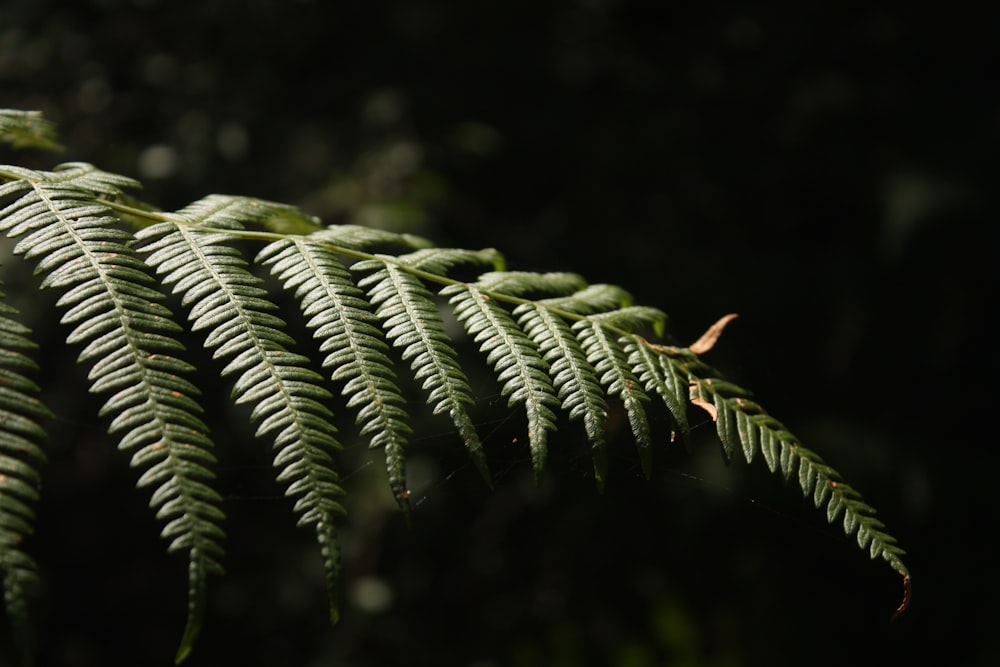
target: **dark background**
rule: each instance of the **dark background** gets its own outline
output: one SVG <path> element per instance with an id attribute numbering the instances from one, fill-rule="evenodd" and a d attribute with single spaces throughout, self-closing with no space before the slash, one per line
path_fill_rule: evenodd
<path id="1" fill-rule="evenodd" d="M 672 315 L 670 334 L 687 345 L 723 313 L 741 313 L 707 360 L 743 386 L 861 491 L 905 548 L 914 581 L 913 608 L 890 624 L 902 591 L 896 574 L 863 553 L 760 462 L 723 467 L 709 424 L 698 423 L 692 456 L 660 450 L 653 480 L 644 482 L 626 437 L 616 440 L 609 489 L 598 498 L 579 424 L 559 423 L 549 477 L 540 489 L 531 484 L 519 421 L 485 388 L 478 407 L 498 486 L 492 494 L 479 482 L 445 423 L 421 414 L 411 465 L 416 511 L 410 529 L 389 505 L 383 473 L 344 423 L 346 485 L 351 494 L 344 534 L 347 598 L 344 622 L 330 630 L 313 545 L 271 482 L 266 446 L 216 425 L 227 514 L 228 577 L 214 582 L 209 621 L 188 665 L 695 665 L 908 664 L 940 653 L 952 665 L 994 665 L 999 654 L 992 532 L 996 525 L 995 309 L 997 94 L 996 23 L 988 16 L 884 4 L 775 6 L 768 3 L 534 2 L 81 2 L 7 1 L 0 8 L 0 107 L 40 109 L 59 124 L 68 160 L 82 160 L 144 181 L 142 197 L 170 210 L 212 192 L 252 195 L 299 205 L 328 222 L 356 222 L 423 234 L 443 246 L 500 248 L 512 269 L 579 271 L 591 282 L 613 282 Z M 167 556 L 126 459 L 104 440 L 93 402 L 79 405 L 83 376 L 53 323 L 35 324 L 46 351 L 47 399 L 57 412 L 35 552 L 44 575 L 41 665 L 169 665 L 184 623 L 183 563 Z M 4 161 L 49 167 L 52 156 L 5 153 Z M 5 630 L 0 665 L 13 660 Z M 30 323 L 42 317 L 13 296 Z"/>

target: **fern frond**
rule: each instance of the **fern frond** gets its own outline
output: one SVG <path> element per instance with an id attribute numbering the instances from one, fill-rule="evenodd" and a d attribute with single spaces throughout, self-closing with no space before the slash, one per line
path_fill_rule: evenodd
<path id="1" fill-rule="evenodd" d="M 337 499 L 343 495 L 332 454 L 341 447 L 334 437 L 332 414 L 325 404 L 331 397 L 318 374 L 308 368 L 308 358 L 288 351 L 295 342 L 283 330 L 285 323 L 273 313 L 277 309 L 237 249 L 228 244 L 237 239 L 229 230 L 242 229 L 242 221 L 254 221 L 270 215 L 268 204 L 257 200 L 214 195 L 196 202 L 175 214 L 175 220 L 154 225 L 137 232 L 141 251 L 149 254 L 147 260 L 181 298 L 182 305 L 188 308 L 193 331 L 206 330 L 205 345 L 216 359 L 228 359 L 222 375 L 236 375 L 232 398 L 237 404 L 252 403 L 251 420 L 257 424 L 257 436 L 273 435 L 275 452 L 274 461 L 278 482 L 289 483 L 285 494 L 294 498 L 300 526 L 312 526 L 322 551 L 333 621 L 339 617 L 336 589 L 339 581 L 340 558 L 335 522 L 344 512 Z"/>
<path id="2" fill-rule="evenodd" d="M 67 343 L 79 346 L 92 391 L 105 397 L 100 413 L 139 473 L 137 487 L 146 488 L 170 552 L 184 552 L 188 562 L 188 614 L 176 661 L 190 653 L 206 616 L 208 575 L 222 573 L 222 501 L 213 487 L 213 449 L 179 340 L 186 332 L 164 304 L 154 273 L 179 297 L 191 327 L 233 383 L 232 401 L 247 405 L 257 435 L 272 439 L 275 476 L 293 503 L 299 526 L 311 527 L 321 548 L 332 621 L 337 622 L 340 557 L 336 524 L 343 512 L 335 455 L 339 447 L 328 404 L 333 398 L 305 355 L 298 354 L 273 297 L 245 259 L 246 245 L 266 244 L 255 257 L 296 301 L 323 357 L 322 366 L 355 413 L 359 434 L 384 451 L 390 487 L 398 505 L 409 515 L 405 452 L 413 432 L 397 370 L 406 362 L 435 414 L 447 413 L 484 478 L 491 486 L 485 453 L 469 411 L 475 401 L 461 356 L 444 323 L 453 313 L 490 364 L 508 403 L 525 409 L 533 472 L 541 480 L 559 409 L 582 424 L 592 453 L 598 489 L 606 483 L 611 405 L 623 404 L 645 476 L 652 475 L 650 409 L 667 409 L 671 439 L 689 440 L 688 405 L 695 405 L 712 415 L 727 463 L 740 454 L 749 462 L 761 458 L 770 471 L 797 481 L 803 495 L 874 559 L 882 559 L 903 576 L 904 596 L 897 615 L 910 603 L 910 578 L 901 549 L 857 491 L 742 389 L 700 361 L 735 315 L 725 316 L 687 349 L 653 344 L 640 335 L 649 329 L 662 337 L 667 316 L 657 309 L 635 306 L 629 293 L 614 285 L 588 285 L 578 274 L 507 271 L 499 251 L 438 248 L 422 237 L 350 225 L 326 226 L 292 206 L 242 197 L 208 196 L 175 213 L 165 213 L 126 194 L 137 182 L 82 163 L 67 163 L 47 172 L 0 165 L 0 230 L 16 241 L 13 253 L 36 263 L 41 288 L 57 287 Z M 33 534 L 45 435 L 41 422 L 50 416 L 28 376 L 35 368 L 29 334 L 0 292 L 0 566 L 6 611 L 21 642 L 30 638 L 29 590 L 39 575 L 24 542 Z M 0 110 L 0 145 L 58 149 L 52 126 L 36 112 Z"/>
<path id="3" fill-rule="evenodd" d="M 0 109 L 0 142 L 9 144 L 16 149 L 25 148 L 37 148 L 49 150 L 62 150 L 63 148 L 57 141 L 55 125 L 44 117 L 40 111 L 27 111 L 4 109 Z"/>
<path id="4" fill-rule="evenodd" d="M 485 456 L 479 436 L 467 409 L 474 401 L 468 379 L 457 360 L 454 344 L 446 333 L 444 324 L 432 294 L 414 272 L 453 265 L 461 259 L 476 260 L 474 255 L 462 257 L 450 253 L 436 260 L 421 249 L 412 254 L 399 257 L 380 256 L 352 264 L 352 270 L 369 273 L 359 280 L 358 286 L 366 290 L 371 304 L 376 307 L 376 316 L 380 319 L 393 346 L 402 349 L 401 358 L 409 362 L 416 378 L 428 394 L 427 399 L 435 414 L 448 413 L 467 449 L 474 464 L 487 482 L 491 483 Z"/>
<path id="5" fill-rule="evenodd" d="M 409 417 L 404 407 L 406 402 L 397 384 L 389 349 L 370 304 L 364 299 L 364 294 L 352 281 L 352 277 L 333 250 L 312 240 L 329 240 L 332 234 L 319 232 L 306 239 L 301 238 L 269 244 L 257 255 L 257 262 L 270 266 L 273 274 L 283 281 L 285 289 L 294 290 L 303 314 L 308 318 L 307 326 L 321 343 L 320 351 L 326 353 L 322 366 L 332 370 L 331 380 L 345 383 L 341 393 L 348 398 L 347 407 L 356 409 L 361 435 L 371 437 L 370 447 L 384 449 L 390 486 L 397 502 L 405 512 L 409 510 L 406 476 L 405 446 L 412 431 L 408 423 Z M 366 242 L 356 236 L 352 242 Z"/>
<path id="6" fill-rule="evenodd" d="M 184 348 L 173 336 L 179 329 L 155 288 L 147 269 L 127 244 L 132 237 L 112 226 L 118 222 L 97 197 L 116 194 L 134 181 L 75 162 L 51 172 L 16 171 L 20 177 L 0 187 L 0 196 L 21 195 L 0 212 L 0 229 L 12 237 L 24 236 L 13 249 L 16 254 L 39 259 L 37 271 L 47 273 L 40 286 L 66 289 L 56 304 L 67 309 L 61 322 L 75 326 L 66 342 L 83 345 L 79 362 L 94 362 L 88 376 L 93 392 L 112 394 L 101 409 L 101 415 L 112 417 L 108 433 L 122 433 L 118 448 L 133 451 L 132 466 L 148 468 L 139 479 L 138 486 L 156 485 L 150 503 L 165 524 L 161 535 L 170 541 L 169 552 L 187 551 L 189 562 L 189 617 L 185 634 L 189 645 L 202 625 L 207 574 L 221 572 L 219 496 L 205 483 L 214 476 L 207 466 L 214 462 L 206 427 L 198 417 L 197 389 L 181 376 L 192 369 L 173 355 Z"/>
<path id="7" fill-rule="evenodd" d="M 660 330 L 667 317 L 658 309 L 630 306 L 621 309 L 591 314 L 573 325 L 589 363 L 593 366 L 607 394 L 618 397 L 622 400 L 636 445 L 644 475 L 648 478 L 652 475 L 652 436 L 645 405 L 651 400 L 633 370 L 618 336 L 638 328 L 651 325 Z"/>
<path id="8" fill-rule="evenodd" d="M 28 663 L 34 649 L 32 626 L 27 591 L 38 582 L 37 567 L 34 560 L 23 548 L 24 540 L 33 533 L 36 516 L 32 506 L 39 500 L 40 476 L 39 470 L 47 459 L 39 444 L 45 440 L 46 434 L 40 423 L 52 415 L 38 397 L 39 387 L 23 374 L 36 371 L 37 366 L 29 354 L 36 346 L 27 338 L 31 331 L 13 319 L 17 311 L 3 301 L 4 294 L 0 291 L 0 572 L 3 578 L 4 602 L 7 615 L 13 626 L 23 655 Z"/>

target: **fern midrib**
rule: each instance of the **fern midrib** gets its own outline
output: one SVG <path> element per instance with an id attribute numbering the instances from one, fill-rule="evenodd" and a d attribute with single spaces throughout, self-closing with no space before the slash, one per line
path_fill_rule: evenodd
<path id="1" fill-rule="evenodd" d="M 437 273 L 416 268 L 390 255 L 369 253 L 359 250 L 305 237 L 296 237 L 278 233 L 252 230 L 226 230 L 244 239 L 273 242 L 291 239 L 295 241 L 323 247 L 337 254 L 353 258 L 360 261 L 375 260 L 393 266 L 418 278 L 443 286 L 457 285 L 470 286 L 475 284 L 451 278 Z M 586 316 L 546 304 L 541 301 L 516 296 L 475 286 L 478 291 L 492 299 L 516 306 L 527 304 L 541 306 L 552 314 L 571 321 L 585 321 Z M 601 322 L 602 328 L 609 332 L 622 336 L 630 334 L 628 330 Z M 206 232 L 216 232 L 220 230 L 191 223 L 183 223 L 194 230 Z"/>
<path id="2" fill-rule="evenodd" d="M 233 229 L 225 231 L 242 239 L 270 242 L 291 240 L 297 243 L 306 243 L 325 248 L 337 254 L 363 261 L 368 260 L 377 260 L 387 264 L 391 264 L 421 279 L 444 286 L 459 284 L 470 284 L 440 274 L 415 268 L 389 255 L 371 253 L 323 241 L 319 241 L 303 236 L 257 230 Z M 181 227 L 196 231 L 208 233 L 219 233 L 219 228 L 191 222 L 172 214 L 158 211 L 150 211 L 112 200 L 102 201 L 107 207 L 117 212 L 155 222 L 171 222 Z M 546 304 L 539 301 L 484 289 L 479 290 L 493 299 L 513 305 L 533 304 L 541 306 L 554 315 L 573 322 L 586 320 L 586 316 Z M 628 335 L 631 331 L 601 322 L 603 329 L 621 336 Z M 0 178 L 14 180 L 22 178 L 0 170 Z M 221 210 L 231 204 L 225 204 L 217 210 Z M 317 230 L 323 228 L 317 224 Z"/>

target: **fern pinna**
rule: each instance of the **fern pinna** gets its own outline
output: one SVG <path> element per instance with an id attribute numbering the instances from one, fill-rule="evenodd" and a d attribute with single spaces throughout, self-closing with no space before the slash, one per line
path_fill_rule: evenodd
<path id="1" fill-rule="evenodd" d="M 107 396 L 100 413 L 139 473 L 137 486 L 147 489 L 169 551 L 183 553 L 188 561 L 188 618 L 176 660 L 189 654 L 204 620 L 208 575 L 222 573 L 223 512 L 213 483 L 215 456 L 182 342 L 198 341 L 220 365 L 214 372 L 233 378 L 232 402 L 249 405 L 257 435 L 271 443 L 276 477 L 292 500 L 299 524 L 313 529 L 325 564 L 332 618 L 336 622 L 340 562 L 337 534 L 344 492 L 337 471 L 338 444 L 331 406 L 338 390 L 370 445 L 384 450 L 389 487 L 403 511 L 409 511 L 405 450 L 412 433 L 401 375 L 408 374 L 420 385 L 431 412 L 447 415 L 479 471 L 491 483 L 486 454 L 474 423 L 472 384 L 441 313 L 445 303 L 485 357 L 512 409 L 525 411 L 531 464 L 539 481 L 546 468 L 548 440 L 560 411 L 581 422 L 600 487 L 608 468 L 606 424 L 612 401 L 624 407 L 644 473 L 651 474 L 655 441 L 648 414 L 662 408 L 671 425 L 671 439 L 689 440 L 689 406 L 705 410 L 715 422 L 726 461 L 741 453 L 748 462 L 760 456 L 771 471 L 797 478 L 802 491 L 865 550 L 901 573 L 905 594 L 899 612 L 909 603 L 909 575 L 900 549 L 859 493 L 748 395 L 701 361 L 699 355 L 712 346 L 728 317 L 690 348 L 659 343 L 667 317 L 658 309 L 635 305 L 622 287 L 589 284 L 578 274 L 507 271 L 498 251 L 436 248 L 426 239 L 348 225 L 324 226 L 289 206 L 242 197 L 211 195 L 176 212 L 159 211 L 125 194 L 138 183 L 79 162 L 46 171 L 0 166 L 0 229 L 16 242 L 12 253 L 35 263 L 41 288 L 56 288 L 69 343 L 80 347 L 79 362 L 89 366 L 90 391 Z M 19 636 L 28 637 L 31 625 L 26 590 L 38 575 L 23 542 L 34 531 L 33 503 L 38 499 L 47 413 L 36 386 L 23 374 L 34 370 L 30 332 L 16 322 L 16 310 L 0 301 L 0 557 L 7 612 Z M 0 138 L 9 143 L 53 147 L 51 129 L 36 113 L 0 112 Z M 278 299 L 252 265 L 268 270 L 299 308 L 313 341 L 294 341 L 285 324 Z M 162 304 L 168 291 L 178 295 L 184 319 Z M 314 367 L 307 351 L 322 358 Z"/>

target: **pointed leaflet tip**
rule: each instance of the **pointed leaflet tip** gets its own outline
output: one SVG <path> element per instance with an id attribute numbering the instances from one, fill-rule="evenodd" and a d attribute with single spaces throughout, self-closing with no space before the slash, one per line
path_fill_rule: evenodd
<path id="1" fill-rule="evenodd" d="M 196 598 L 192 598 L 189 604 L 189 612 L 188 617 L 179 648 L 175 657 L 175 664 L 179 665 L 188 657 L 192 650 L 196 640 L 202 629 L 204 618 L 204 590 L 202 587 Z"/>
<path id="2" fill-rule="evenodd" d="M 331 626 L 335 626 L 339 623 L 340 619 L 340 611 L 339 606 L 336 600 L 331 596 L 330 605 L 330 622 Z"/>
<path id="3" fill-rule="evenodd" d="M 175 657 L 175 664 L 178 665 L 185 661 L 191 652 L 201 628 L 200 620 L 195 626 L 194 619 L 189 618 L 181 642 L 180 646 Z"/>
<path id="4" fill-rule="evenodd" d="M 175 657 L 175 664 L 181 664 L 191 652 L 204 624 L 207 594 L 206 587 L 206 564 L 204 560 L 204 554 L 197 548 L 192 548 L 189 556 L 188 577 L 188 611 L 186 623 L 179 648 Z"/>
<path id="5" fill-rule="evenodd" d="M 494 485 L 485 454 L 484 449 L 474 426 L 464 410 L 452 409 L 450 414 L 459 431 L 468 453 L 473 463 L 490 491 L 494 491 Z"/>

